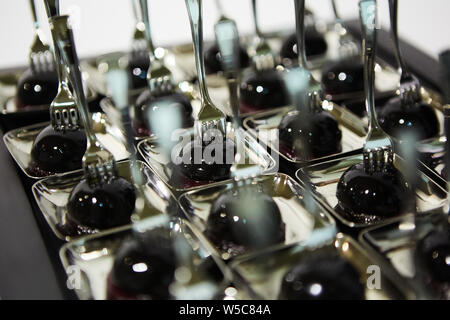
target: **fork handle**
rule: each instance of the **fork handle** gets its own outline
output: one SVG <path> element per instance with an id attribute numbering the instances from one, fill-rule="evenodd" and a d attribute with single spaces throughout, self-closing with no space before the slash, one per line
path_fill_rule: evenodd
<path id="1" fill-rule="evenodd" d="M 393 40 L 394 48 L 394 53 L 401 73 L 407 73 L 407 69 L 402 56 L 400 47 L 399 43 L 398 30 L 398 1 L 396 0 L 389 0 L 390 23 L 391 27 L 391 35 Z"/>
<path id="2" fill-rule="evenodd" d="M 155 55 L 155 49 L 152 38 L 151 31 L 151 30 L 148 7 L 148 0 L 139 0 L 140 8 L 140 10 L 143 22 L 145 26 L 145 35 L 147 42 L 148 52 L 149 50 L 150 61 L 156 60 Z"/>
<path id="3" fill-rule="evenodd" d="M 69 26 L 68 21 L 69 17 L 65 15 L 61 16 L 57 16 L 49 18 L 50 27 L 55 38 L 55 42 L 62 56 L 70 71 L 69 76 L 74 89 L 77 104 L 77 108 L 84 126 L 88 140 L 90 145 L 96 145 L 96 138 L 92 128 L 89 115 L 89 111 L 83 87 L 81 72 L 79 66 L 79 61 L 76 49 L 72 30 Z"/>
<path id="4" fill-rule="evenodd" d="M 259 24 L 258 16 L 257 11 L 257 0 L 252 0 L 252 7 L 253 17 L 255 29 L 256 35 L 260 38 L 264 37 L 260 29 Z"/>
<path id="5" fill-rule="evenodd" d="M 31 11 L 33 20 L 34 27 L 36 31 L 40 29 L 39 24 L 39 20 L 37 14 L 36 8 L 34 0 L 29 0 L 30 6 Z"/>
<path id="6" fill-rule="evenodd" d="M 48 18 L 55 16 L 60 15 L 60 5 L 59 0 L 44 0 L 46 10 Z"/>
<path id="7" fill-rule="evenodd" d="M 203 37 L 202 14 L 202 0 L 185 0 L 186 5 L 189 17 L 194 48 L 196 67 L 197 69 L 200 92 L 202 100 L 206 100 L 209 104 L 212 104 L 208 92 L 206 85 L 205 74 L 205 70 L 203 50 Z"/>
<path id="8" fill-rule="evenodd" d="M 375 107 L 374 90 L 375 72 L 374 68 L 375 64 L 376 50 L 376 34 L 377 36 L 376 28 L 377 18 L 376 16 L 377 4 L 376 0 L 361 0 L 359 4 L 360 8 L 360 15 L 362 30 L 363 42 L 362 40 L 363 47 L 364 69 L 364 85 L 366 101 L 366 106 L 369 119 L 369 131 L 380 128 L 377 119 Z"/>
<path id="9" fill-rule="evenodd" d="M 294 0 L 295 10 L 296 27 L 296 31 L 298 59 L 298 63 L 301 68 L 307 69 L 307 62 L 305 48 L 305 27 L 304 23 L 305 13 L 305 0 Z"/>

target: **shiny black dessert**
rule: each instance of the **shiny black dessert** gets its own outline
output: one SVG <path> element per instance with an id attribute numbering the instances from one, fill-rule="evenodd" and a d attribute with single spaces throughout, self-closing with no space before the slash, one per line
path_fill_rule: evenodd
<path id="1" fill-rule="evenodd" d="M 322 34 L 317 31 L 314 27 L 307 27 L 305 31 L 305 46 L 306 54 L 307 58 L 311 58 L 322 55 L 326 53 L 328 47 L 326 42 Z M 297 45 L 297 38 L 295 33 L 285 39 L 283 43 L 280 51 L 280 55 L 282 59 L 288 59 L 292 61 L 296 61 L 298 56 Z"/>
<path id="2" fill-rule="evenodd" d="M 151 135 L 152 131 L 147 125 L 149 123 L 149 119 L 159 111 L 162 104 L 165 107 L 173 108 L 173 113 L 182 117 L 182 128 L 192 127 L 194 123 L 194 120 L 192 116 L 192 106 L 187 96 L 179 92 L 175 92 L 171 94 L 155 97 L 151 94 L 149 89 L 143 91 L 136 101 L 134 128 L 136 135 L 142 137 Z M 168 101 L 171 104 L 167 104 Z"/>
<path id="3" fill-rule="evenodd" d="M 410 193 L 409 187 L 402 174 L 392 165 L 387 165 L 386 169 L 372 172 L 366 171 L 362 162 L 349 167 L 340 178 L 337 188 L 336 196 L 339 201 L 336 209 L 347 219 L 356 223 L 369 223 L 396 216 L 401 214 L 413 208 L 414 202 L 409 195 Z"/>
<path id="4" fill-rule="evenodd" d="M 86 150 L 87 142 L 84 130 L 72 130 L 58 131 L 50 125 L 42 129 L 34 141 L 31 152 L 31 164 L 29 170 L 34 174 L 41 176 L 50 175 L 48 174 L 66 172 L 76 170 L 82 168 L 82 158 Z"/>
<path id="5" fill-rule="evenodd" d="M 342 148 L 341 143 L 342 134 L 337 122 L 333 116 L 326 112 L 315 112 L 307 115 L 307 121 L 302 121 L 300 112 L 293 111 L 285 115 L 279 125 L 280 151 L 293 159 L 308 160 L 301 156 L 306 151 L 300 147 L 305 145 L 311 158 L 318 158 L 341 152 Z"/>
<path id="6" fill-rule="evenodd" d="M 140 299 L 167 300 L 172 298 L 169 290 L 169 286 L 173 281 L 176 268 L 176 258 L 170 234 L 165 228 L 158 228 L 142 234 L 136 234 L 131 238 L 123 242 L 115 255 L 113 267 L 108 277 L 107 290 L 107 299 Z"/>
<path id="7" fill-rule="evenodd" d="M 365 291 L 364 286 L 360 281 L 360 276 L 353 266 L 343 258 L 337 254 L 329 254 L 319 253 L 302 258 L 299 263 L 285 274 L 282 281 L 279 298 L 286 300 L 363 300 L 365 297 Z"/>
<path id="8" fill-rule="evenodd" d="M 245 74 L 241 82 L 240 89 L 240 110 L 244 113 L 285 106 L 288 104 L 287 96 L 283 81 L 279 72 L 274 69 L 267 69 L 269 70 L 257 71 L 252 71 Z"/>
<path id="9" fill-rule="evenodd" d="M 140 54 L 139 55 L 131 54 L 130 59 L 128 63 L 128 70 L 131 76 L 130 78 L 131 80 L 131 89 L 136 89 L 143 88 L 147 86 L 147 72 L 150 66 L 150 62 L 149 58 L 144 56 Z"/>
<path id="10" fill-rule="evenodd" d="M 204 55 L 205 68 L 206 74 L 211 74 L 216 73 L 223 70 L 222 65 L 222 58 L 217 44 L 215 43 L 207 49 Z M 249 66 L 249 62 L 250 60 L 248 55 L 245 49 L 241 45 L 239 52 L 239 56 L 240 68 L 243 69 Z"/>
<path id="11" fill-rule="evenodd" d="M 24 108 L 29 106 L 48 105 L 51 103 L 57 94 L 58 90 L 58 76 L 56 72 L 57 71 L 35 72 L 30 67 L 21 75 L 18 81 L 16 102 L 17 108 Z"/>
<path id="12" fill-rule="evenodd" d="M 400 97 L 394 97 L 388 101 L 386 105 L 378 112 L 378 119 L 381 126 L 388 134 L 398 138 L 407 133 L 415 133 L 418 140 L 421 140 L 437 136 L 439 132 L 439 123 L 436 114 L 430 106 L 424 103 L 417 102 L 410 105 L 404 105 Z"/>
<path id="13" fill-rule="evenodd" d="M 179 157 L 183 160 L 175 168 L 188 178 L 195 181 L 218 181 L 228 179 L 230 175 L 230 170 L 235 154 L 235 144 L 231 139 L 227 138 L 222 141 L 218 140 L 214 140 L 209 143 L 196 138 L 187 143 L 180 151 Z M 216 154 L 216 150 L 222 153 L 220 154 Z"/>
<path id="14" fill-rule="evenodd" d="M 448 223 L 446 228 L 437 228 L 429 232 L 417 245 L 417 257 L 429 272 L 429 273 L 434 281 L 450 283 L 450 265 L 449 261 L 450 257 L 450 226 Z"/>
<path id="15" fill-rule="evenodd" d="M 284 243 L 285 239 L 285 225 L 281 217 L 280 211 L 276 203 L 270 196 L 254 187 L 246 186 L 235 190 L 230 190 L 223 193 L 216 199 L 211 208 L 206 225 L 206 235 L 218 249 L 234 256 L 244 253 L 250 249 L 262 249 L 277 244 Z"/>
<path id="16" fill-rule="evenodd" d="M 359 92 L 363 92 L 364 88 L 363 65 L 360 57 L 356 56 L 340 60 L 326 63 L 323 67 L 322 78 L 321 76 L 324 92 L 325 94 L 336 95 Z"/>
<path id="17" fill-rule="evenodd" d="M 102 230 L 123 225 L 130 223 L 130 217 L 134 210 L 136 197 L 134 186 L 124 178 L 118 177 L 92 188 L 85 179 L 81 180 L 72 191 L 70 195 L 67 207 L 68 213 L 68 218 L 71 222 L 83 227 Z"/>

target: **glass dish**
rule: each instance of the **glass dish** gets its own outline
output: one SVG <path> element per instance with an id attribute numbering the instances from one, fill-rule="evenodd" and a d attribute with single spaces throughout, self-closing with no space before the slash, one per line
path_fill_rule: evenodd
<path id="1" fill-rule="evenodd" d="M 81 279 L 79 288 L 75 290 L 77 295 L 81 300 L 91 299 L 100 300 L 106 300 L 107 277 L 112 268 L 115 254 L 121 243 L 126 239 L 132 236 L 133 229 L 132 226 L 127 226 L 94 235 L 84 237 L 68 243 L 61 248 L 60 255 L 63 265 L 69 276 L 69 271 L 77 267 L 81 270 Z M 215 283 L 218 293 L 222 292 L 226 295 L 230 274 L 228 269 L 222 264 L 216 264 L 211 256 L 196 237 L 196 233 L 192 231 L 192 226 L 181 219 L 177 224 L 172 225 L 172 230 L 179 230 L 188 242 L 193 251 L 194 266 L 212 259 L 213 264 L 222 276 L 222 280 Z M 247 299 L 249 298 L 244 291 L 238 289 L 233 292 L 233 299 Z M 155 220 L 148 228 L 146 232 L 151 232 L 154 228 L 162 225 L 161 221 Z"/>
<path id="2" fill-rule="evenodd" d="M 362 162 L 362 154 L 358 154 L 324 162 L 306 167 L 298 170 L 296 174 L 297 179 L 301 180 L 307 170 L 313 186 L 315 190 L 314 194 L 316 199 L 336 217 L 341 222 L 348 227 L 357 228 L 384 223 L 387 223 L 388 219 L 370 223 L 357 223 L 350 221 L 344 217 L 335 208 L 338 203 L 336 195 L 337 186 L 340 178 L 345 171 L 350 167 L 355 164 Z M 424 214 L 429 211 L 444 206 L 446 202 L 447 193 L 443 188 L 438 185 L 425 174 L 418 170 L 419 180 L 419 185 L 416 191 L 416 199 L 417 211 L 419 215 Z M 401 159 L 396 156 L 394 161 L 401 166 Z"/>
<path id="3" fill-rule="evenodd" d="M 67 222 L 67 205 L 71 191 L 80 182 L 84 175 L 83 170 L 78 170 L 73 172 L 46 178 L 35 183 L 32 188 L 35 199 L 44 217 L 54 234 L 61 240 L 68 241 L 83 235 L 79 231 L 71 229 Z M 152 172 L 144 162 L 138 161 L 138 165 L 146 181 L 144 187 L 144 192 L 155 210 L 148 213 L 151 215 L 158 215 L 167 211 L 176 205 L 175 200 L 170 192 L 165 186 Z M 131 182 L 132 180 L 129 165 L 129 161 L 122 161 L 117 163 L 118 172 L 120 176 Z"/>
<path id="4" fill-rule="evenodd" d="M 10 131 L 4 135 L 3 139 L 8 150 L 17 164 L 28 177 L 34 179 L 40 179 L 44 177 L 38 176 L 31 171 L 30 172 L 31 156 L 31 152 L 34 140 L 43 128 L 50 124 L 47 122 L 32 125 Z M 104 114 L 100 113 L 93 113 L 91 119 L 94 130 L 99 141 L 113 154 L 116 161 L 120 161 L 129 157 L 129 154 L 123 142 L 124 140 L 123 136 L 119 129 L 111 125 Z"/>
<path id="5" fill-rule="evenodd" d="M 244 128 L 248 130 L 251 134 L 264 144 L 268 146 L 288 162 L 301 165 L 307 163 L 294 155 L 288 152 L 280 150 L 279 146 L 278 127 L 284 115 L 291 111 L 293 107 L 286 107 L 281 109 L 277 109 L 250 116 L 244 119 L 243 124 Z M 335 104 L 329 102 L 324 104 L 325 112 L 329 112 L 334 115 L 340 126 L 342 133 L 342 153 L 353 151 L 362 148 L 364 144 L 366 132 L 366 128 L 358 118 L 345 109 Z M 316 162 L 334 155 L 329 155 L 328 157 L 313 159 Z"/>
<path id="6" fill-rule="evenodd" d="M 280 211 L 282 220 L 286 225 L 284 242 L 273 246 L 277 247 L 295 243 L 321 242 L 334 237 L 336 231 L 334 219 L 319 205 L 317 212 L 311 213 L 305 209 L 302 187 L 290 177 L 287 175 L 278 173 L 276 174 L 264 175 L 253 179 L 251 183 L 260 187 L 263 192 L 273 198 Z M 235 185 L 232 181 L 224 181 L 196 190 L 190 191 L 182 195 L 179 199 L 180 205 L 186 217 L 203 233 L 206 231 L 206 224 L 210 211 L 212 205 L 219 196 L 224 192 L 233 189 Z M 215 255 L 225 260 L 235 259 L 236 257 L 250 255 L 255 250 L 247 250 L 244 254 L 232 257 L 232 255 L 215 247 L 211 243 Z M 208 239 L 210 244 L 212 239 Z M 208 238 L 206 234 L 204 238 Z"/>
<path id="7" fill-rule="evenodd" d="M 333 254 L 337 253 L 351 264 L 357 271 L 360 275 L 361 284 L 366 284 L 371 273 L 368 272 L 368 267 L 372 265 L 379 265 L 356 241 L 349 237 L 339 233 L 334 240 L 332 240 L 320 247 L 311 247 L 298 245 L 288 246 L 284 248 L 245 258 L 237 259 L 231 263 L 230 267 L 247 283 L 254 293 L 261 299 L 265 299 L 274 300 L 279 298 L 282 280 L 286 272 L 302 261 L 303 258 L 309 255 L 328 253 Z M 415 298 L 413 294 L 407 286 L 399 285 L 400 278 L 391 272 L 390 267 L 380 266 L 381 273 L 380 284 L 380 289 L 370 289 L 365 285 L 365 299 L 370 300 Z"/>
<path id="8" fill-rule="evenodd" d="M 147 138 L 139 143 L 137 148 L 144 159 L 161 179 L 163 181 L 168 185 L 170 189 L 176 192 L 183 192 L 197 188 L 212 183 L 210 182 L 203 182 L 195 181 L 183 176 L 182 180 L 178 179 L 178 175 L 174 175 L 174 171 L 171 167 L 172 163 L 162 151 L 158 145 L 158 140 L 154 138 Z M 275 172 L 277 171 L 277 162 L 273 157 L 274 154 L 269 154 L 266 148 L 260 145 L 254 138 L 247 134 L 245 134 L 245 151 L 253 163 L 260 165 L 263 174 Z M 227 122 L 227 137 L 234 141 L 234 130 L 232 127 L 231 123 Z M 194 136 L 194 128 L 185 129 L 184 135 L 192 137 Z"/>

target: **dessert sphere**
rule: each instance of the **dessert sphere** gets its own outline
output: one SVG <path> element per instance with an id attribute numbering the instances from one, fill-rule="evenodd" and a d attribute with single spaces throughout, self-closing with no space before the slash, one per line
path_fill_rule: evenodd
<path id="1" fill-rule="evenodd" d="M 32 146 L 31 155 L 33 166 L 32 170 L 37 172 L 44 171 L 50 173 L 59 173 L 71 171 L 79 169 L 82 167 L 82 159 L 87 147 L 87 139 L 84 130 L 67 130 L 63 131 L 55 130 L 51 124 L 42 129 L 34 141 Z"/>
<path id="2" fill-rule="evenodd" d="M 305 51 L 307 58 L 311 58 L 322 55 L 326 53 L 328 47 L 326 42 L 322 34 L 317 31 L 314 27 L 307 27 L 305 31 Z M 295 33 L 285 39 L 283 43 L 280 51 L 280 55 L 282 59 L 288 59 L 294 61 L 296 61 L 298 57 L 297 44 L 297 38 Z"/>
<path id="3" fill-rule="evenodd" d="M 135 112 L 136 112 L 134 125 L 135 131 L 138 136 L 149 136 L 152 132 L 151 128 L 148 129 L 149 119 L 159 111 L 162 106 L 172 108 L 175 115 L 182 117 L 182 128 L 192 127 L 194 123 L 194 120 L 192 116 L 192 106 L 188 97 L 182 93 L 176 92 L 169 94 L 155 97 L 151 95 L 150 90 L 146 90 L 137 98 Z"/>
<path id="4" fill-rule="evenodd" d="M 310 113 L 306 115 L 307 119 L 301 119 L 302 115 L 299 112 L 295 111 L 285 115 L 279 125 L 280 150 L 293 157 L 303 160 L 310 160 L 302 158 L 302 146 L 306 146 L 311 158 L 318 158 L 341 152 L 342 148 L 341 143 L 342 134 L 337 122 L 333 116 L 326 112 L 320 112 Z"/>
<path id="5" fill-rule="evenodd" d="M 30 106 L 45 105 L 49 105 L 57 95 L 58 89 L 58 76 L 55 70 L 51 71 L 35 72 L 29 67 L 19 78 L 17 86 L 17 94 L 16 103 L 18 108 L 22 108 Z"/>
<path id="6" fill-rule="evenodd" d="M 167 300 L 172 298 L 169 291 L 169 286 L 173 281 L 176 268 L 176 259 L 175 252 L 169 232 L 161 227 L 142 234 L 134 234 L 133 237 L 123 242 L 121 246 L 115 254 L 114 263 L 108 279 L 108 286 L 107 293 L 108 299 L 134 299 L 143 298 L 155 300 Z"/>
<path id="7" fill-rule="evenodd" d="M 378 119 L 381 127 L 391 136 L 398 138 L 407 133 L 414 133 L 419 140 L 430 138 L 437 136 L 439 132 L 439 123 L 436 114 L 430 106 L 424 103 L 418 102 L 408 105 L 403 105 L 401 98 L 398 96 L 389 100 L 385 106 L 378 112 Z"/>
<path id="8" fill-rule="evenodd" d="M 231 139 L 227 138 L 222 141 L 218 140 L 214 140 L 209 143 L 196 138 L 184 145 L 179 155 L 181 163 L 176 166 L 181 173 L 192 180 L 197 181 L 218 181 L 230 178 L 230 170 L 231 166 L 234 161 L 235 149 L 235 144 Z"/>
<path id="9" fill-rule="evenodd" d="M 216 199 L 211 208 L 206 225 L 206 233 L 208 237 L 214 244 L 218 248 L 222 251 L 234 255 L 240 254 L 250 249 L 262 249 L 269 246 L 285 242 L 285 225 L 282 219 L 280 211 L 272 197 L 254 187 L 246 186 L 235 190 L 230 190 L 223 193 Z"/>
<path id="10" fill-rule="evenodd" d="M 222 58 L 217 44 L 215 43 L 207 49 L 204 55 L 205 68 L 206 74 L 211 74 L 216 73 L 223 70 L 222 65 Z M 245 49 L 241 45 L 239 49 L 240 68 L 243 69 L 249 66 L 249 57 Z"/>
<path id="11" fill-rule="evenodd" d="M 360 57 L 356 56 L 337 61 L 329 62 L 323 66 L 322 75 L 322 81 L 324 93 L 334 95 L 345 94 L 357 92 L 361 92 L 364 90 L 364 86 L 363 65 Z"/>
<path id="12" fill-rule="evenodd" d="M 96 186 L 90 186 L 85 179 L 79 182 L 72 191 L 70 195 L 67 207 L 69 219 L 78 225 L 101 230 L 128 224 L 131 216 L 134 210 L 136 197 L 134 186 L 125 179 L 121 177 L 117 177 L 106 183 L 100 184 Z"/>
<path id="13" fill-rule="evenodd" d="M 241 82 L 240 89 L 240 111 L 246 113 L 266 109 L 275 108 L 285 106 L 288 104 L 288 98 L 280 72 L 274 69 L 267 69 L 269 70 L 257 71 L 252 71 L 245 74 Z"/>
<path id="14" fill-rule="evenodd" d="M 372 172 L 366 171 L 362 162 L 349 167 L 340 178 L 337 188 L 336 196 L 339 201 L 337 208 L 345 217 L 354 222 L 361 223 L 368 223 L 397 216 L 413 208 L 414 202 L 410 197 L 410 189 L 404 177 L 392 164 L 387 166 L 385 170 L 381 170 Z"/>
<path id="15" fill-rule="evenodd" d="M 287 300 L 363 300 L 365 297 L 365 291 L 364 286 L 360 281 L 360 276 L 353 266 L 343 258 L 337 254 L 327 254 L 321 253 L 302 258 L 300 262 L 285 274 L 282 281 L 279 298 Z"/>

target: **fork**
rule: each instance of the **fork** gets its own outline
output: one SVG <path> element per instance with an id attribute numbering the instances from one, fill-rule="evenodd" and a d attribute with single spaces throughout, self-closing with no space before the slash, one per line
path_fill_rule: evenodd
<path id="1" fill-rule="evenodd" d="M 336 0 L 331 0 L 332 4 L 333 11 L 335 16 L 335 28 L 339 35 L 339 45 L 338 49 L 339 57 L 342 59 L 359 55 L 359 46 L 355 42 L 345 26 L 343 20 L 338 12 L 337 6 L 336 4 Z"/>
<path id="2" fill-rule="evenodd" d="M 374 91 L 375 72 L 376 42 L 376 14 L 374 10 L 377 4 L 376 0 L 360 0 L 360 13 L 362 29 L 363 41 L 364 75 L 364 83 L 366 102 L 365 100 L 369 121 L 369 131 L 363 149 L 363 157 L 365 170 L 370 172 L 382 170 L 393 162 L 393 142 L 387 133 L 383 131 L 378 122 L 375 108 Z"/>
<path id="3" fill-rule="evenodd" d="M 163 61 L 155 56 L 155 48 L 153 44 L 150 26 L 149 16 L 148 9 L 148 0 L 140 0 L 140 9 L 142 17 L 143 22 L 145 26 L 145 36 L 147 44 L 147 48 L 150 60 L 150 66 L 147 75 L 147 81 L 148 81 L 151 94 L 154 96 L 166 95 L 174 90 L 173 77 L 171 71 L 165 66 Z"/>
<path id="4" fill-rule="evenodd" d="M 50 49 L 49 45 L 45 44 L 42 38 L 42 31 L 40 27 L 35 5 L 34 0 L 29 1 L 34 24 L 34 32 L 35 36 L 29 53 L 30 66 L 33 72 L 46 72 L 53 71 L 55 67 L 52 53 Z"/>
<path id="5" fill-rule="evenodd" d="M 239 80 L 239 68 L 240 64 L 239 57 L 239 37 L 236 25 L 234 21 L 230 19 L 220 20 L 215 26 L 215 31 L 216 39 L 222 58 L 222 63 L 224 72 L 227 82 L 230 95 L 230 103 L 233 113 L 233 123 L 235 131 L 235 142 L 237 147 L 237 151 L 234 162 L 230 169 L 231 175 L 235 182 L 242 181 L 247 181 L 261 174 L 261 170 L 260 166 L 249 162 L 244 150 L 244 138 L 241 134 L 244 132 L 240 125 L 238 92 Z"/>
<path id="6" fill-rule="evenodd" d="M 51 28 L 56 40 L 56 44 L 62 55 L 70 71 L 69 76 L 74 89 L 78 109 L 87 137 L 87 148 L 82 160 L 87 182 L 90 186 L 95 186 L 107 183 L 111 180 L 117 177 L 117 173 L 115 161 L 113 155 L 105 148 L 101 144 L 96 137 L 90 121 L 88 107 L 82 83 L 82 78 L 72 30 L 68 23 L 68 16 L 56 16 L 49 19 Z"/>
<path id="7" fill-rule="evenodd" d="M 259 27 L 257 12 L 257 5 L 256 0 L 252 0 L 252 7 L 254 24 L 255 26 L 256 36 L 252 45 L 249 49 L 252 62 L 253 65 L 258 72 L 263 70 L 275 68 L 275 57 L 273 52 L 271 48 L 265 39 Z"/>
<path id="8" fill-rule="evenodd" d="M 75 130 L 80 127 L 80 123 L 76 101 L 69 87 L 69 82 L 66 65 L 63 60 L 60 52 L 56 44 L 56 37 L 51 29 L 54 46 L 54 52 L 57 63 L 56 66 L 56 70 L 59 78 L 58 93 L 50 105 L 50 117 L 53 128 L 58 131 L 71 130 Z M 44 0 L 48 18 L 59 15 L 59 0 Z"/>
<path id="9" fill-rule="evenodd" d="M 398 18 L 397 20 L 398 12 L 398 4 L 397 0 L 389 0 L 390 21 L 391 25 L 391 33 L 393 40 L 394 47 L 394 51 L 401 76 L 400 75 L 399 94 L 401 99 L 405 105 L 410 105 L 415 102 L 421 100 L 421 85 L 417 77 L 409 72 L 403 59 L 399 43 L 398 32 Z"/>
<path id="10" fill-rule="evenodd" d="M 198 117 L 195 122 L 196 131 L 199 137 L 209 142 L 210 136 L 217 128 L 222 134 L 226 134 L 226 127 L 225 114 L 215 106 L 212 102 L 207 89 L 205 77 L 205 71 L 203 51 L 203 37 L 202 14 L 202 0 L 185 0 L 190 22 L 192 36 L 194 47 L 195 59 L 201 98 L 201 108 L 198 114 Z"/>

